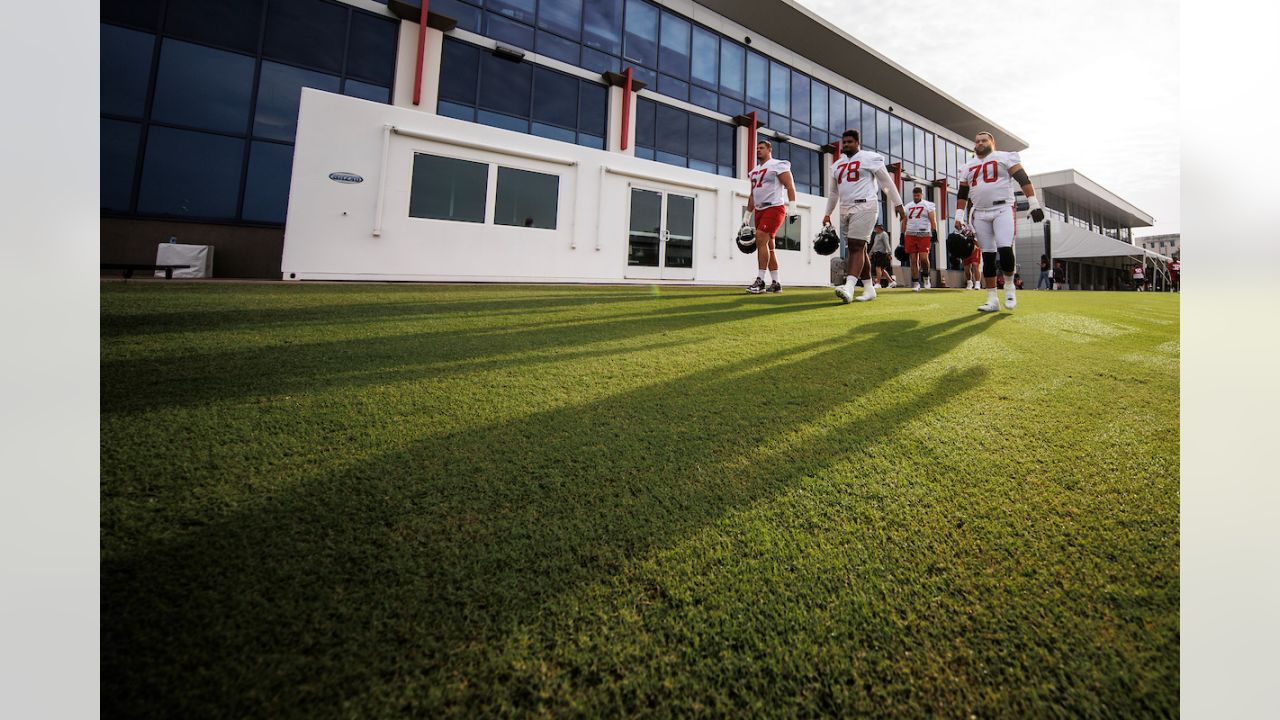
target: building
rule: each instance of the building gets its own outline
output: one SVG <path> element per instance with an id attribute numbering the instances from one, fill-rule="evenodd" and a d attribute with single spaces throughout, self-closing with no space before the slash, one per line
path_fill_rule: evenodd
<path id="1" fill-rule="evenodd" d="M 789 0 L 744 3 L 725 0 L 433 0 L 425 7 L 400 0 L 103 0 L 102 7 L 102 259 L 147 262 L 167 237 L 216 246 L 214 272 L 218 276 L 518 280 L 746 282 L 755 263 L 730 247 L 745 196 L 754 136 L 772 140 L 776 156 L 792 161 L 802 217 L 779 237 L 784 275 L 793 284 L 826 284 L 826 259 L 813 256 L 810 243 L 822 214 L 824 177 L 841 130 L 859 128 L 866 146 L 888 157 L 905 196 L 914 184 L 924 184 L 944 214 L 953 206 L 957 175 L 978 130 L 993 131 L 1001 149 L 1022 150 L 1026 142 Z"/>
<path id="2" fill-rule="evenodd" d="M 1180 256 L 1180 233 L 1169 234 L 1153 235 L 1135 238 L 1134 242 L 1140 247 L 1159 253 L 1166 256 Z"/>

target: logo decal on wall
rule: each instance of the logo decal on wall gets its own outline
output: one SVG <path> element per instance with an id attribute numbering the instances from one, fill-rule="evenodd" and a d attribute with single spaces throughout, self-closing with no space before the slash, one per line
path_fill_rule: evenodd
<path id="1" fill-rule="evenodd" d="M 341 172 L 335 172 L 328 174 L 330 179 L 340 183 L 351 184 L 357 184 L 363 182 L 364 178 L 361 176 L 353 173 Z"/>

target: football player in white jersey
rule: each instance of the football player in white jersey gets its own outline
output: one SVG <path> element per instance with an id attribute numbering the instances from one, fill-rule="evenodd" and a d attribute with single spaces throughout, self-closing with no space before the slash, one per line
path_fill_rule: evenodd
<path id="1" fill-rule="evenodd" d="M 905 206 L 906 217 L 902 219 L 901 231 L 904 238 L 904 247 L 910 258 L 910 266 L 913 280 L 912 289 L 917 292 L 931 287 L 928 255 L 930 250 L 933 238 L 937 235 L 936 207 L 933 203 L 924 199 L 923 188 L 917 186 L 912 191 L 913 201 Z"/>
<path id="2" fill-rule="evenodd" d="M 882 189 L 888 196 L 898 217 L 905 218 L 901 197 L 885 166 L 884 158 L 875 152 L 861 150 L 859 132 L 851 129 L 843 132 L 841 143 L 842 157 L 832 164 L 829 180 L 826 214 L 823 219 L 824 225 L 830 225 L 832 213 L 840 206 L 840 230 L 848 247 L 847 274 L 845 285 L 836 287 L 835 292 L 843 303 L 852 301 L 855 281 L 863 279 L 863 293 L 857 297 L 858 301 L 875 300 L 876 294 L 867 257 L 867 245 L 878 216 L 879 193 Z M 866 278 L 862 278 L 864 266 L 867 270 Z"/>
<path id="3" fill-rule="evenodd" d="M 981 312 L 997 312 L 999 308 L 996 286 L 997 269 L 1004 274 L 1005 307 L 1011 310 L 1016 306 L 1014 275 L 1016 268 L 1013 248 L 1014 232 L 1014 195 L 1012 181 L 1020 186 L 1030 205 L 1030 217 L 1033 222 L 1043 222 L 1044 214 L 1027 174 L 1022 167 L 1018 153 L 995 150 L 995 136 L 984 130 L 975 136 L 975 157 L 963 167 L 956 208 L 956 229 L 962 231 L 966 204 L 972 201 L 974 208 L 970 219 L 982 254 L 984 284 L 988 291 L 988 301 L 977 309 Z"/>
<path id="4" fill-rule="evenodd" d="M 775 234 L 787 218 L 793 215 L 796 192 L 788 161 L 772 159 L 772 147 L 770 141 L 761 139 L 756 146 L 758 165 L 749 172 L 751 191 L 748 203 L 748 211 L 754 213 L 758 262 L 758 274 L 756 280 L 747 288 L 747 292 L 757 294 L 765 292 L 777 293 L 782 290 L 778 280 L 779 268 L 775 250 Z M 771 284 L 766 286 L 764 279 L 767 270 L 771 276 Z"/>

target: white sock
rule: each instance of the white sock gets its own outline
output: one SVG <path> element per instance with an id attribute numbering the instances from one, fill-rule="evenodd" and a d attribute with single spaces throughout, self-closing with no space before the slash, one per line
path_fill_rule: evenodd
<path id="1" fill-rule="evenodd" d="M 997 304 L 997 290 L 993 288 L 988 289 L 988 303 Z"/>
<path id="2" fill-rule="evenodd" d="M 852 289 L 855 285 L 857 280 L 853 275 L 848 275 L 845 282 L 846 288 Z"/>
<path id="3" fill-rule="evenodd" d="M 1006 291 L 1012 293 L 1016 290 L 1014 283 L 1013 276 L 1009 275 L 1005 275 L 1005 283 Z"/>
<path id="4" fill-rule="evenodd" d="M 763 281 L 766 275 L 766 270 L 762 269 L 759 269 L 758 272 L 757 278 L 762 281 Z"/>
<path id="5" fill-rule="evenodd" d="M 774 270 L 770 270 L 769 273 L 772 281 L 777 283 L 778 279 L 778 272 L 780 271 Z"/>

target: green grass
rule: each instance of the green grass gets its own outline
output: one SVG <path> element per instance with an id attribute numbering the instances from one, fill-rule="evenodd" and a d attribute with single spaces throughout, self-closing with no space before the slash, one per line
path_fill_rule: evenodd
<path id="1" fill-rule="evenodd" d="M 851 716 L 904 717 L 1160 717 L 1178 713 L 1178 298 L 1159 294 L 1023 292 L 1017 313 L 976 314 L 981 292 L 889 292 L 869 305 L 839 306 L 830 290 L 789 290 L 781 296 L 749 297 L 736 288 L 145 284 L 103 284 L 101 377 L 102 707 L 108 717 Z"/>

